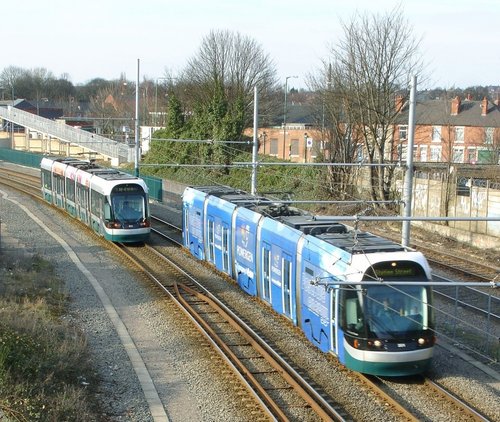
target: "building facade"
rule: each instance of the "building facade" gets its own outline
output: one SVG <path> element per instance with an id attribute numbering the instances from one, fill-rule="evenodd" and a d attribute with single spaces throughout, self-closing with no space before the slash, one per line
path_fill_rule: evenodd
<path id="1" fill-rule="evenodd" d="M 451 100 L 430 100 L 417 102 L 415 113 L 414 160 L 420 162 L 437 162 L 479 164 L 499 164 L 500 137 L 500 110 L 498 100 L 492 103 L 485 98 L 481 101 L 476 101 L 469 98 L 463 99 L 456 97 Z M 392 152 L 392 159 L 406 158 L 408 134 L 408 107 L 400 104 L 396 98 L 396 107 L 401 106 L 400 112 L 394 132 L 394 144 L 398 146 L 397 151 Z"/>
<path id="2" fill-rule="evenodd" d="M 500 101 L 491 102 L 485 98 L 479 102 L 468 98 L 462 99 L 458 97 L 451 99 L 442 99 L 417 101 L 415 113 L 414 160 L 418 162 L 458 163 L 473 164 L 498 164 L 500 159 Z M 291 105 L 292 112 L 286 122 L 281 122 L 269 127 L 260 127 L 258 131 L 259 153 L 285 160 L 301 163 L 313 162 L 322 153 L 329 154 L 324 149 L 327 141 L 324 136 L 325 132 L 314 118 L 310 107 L 298 105 Z M 405 160 L 407 152 L 409 106 L 403 102 L 403 97 L 396 97 L 395 106 L 399 113 L 391 134 L 393 138 L 387 141 L 386 160 L 398 161 Z M 252 136 L 253 130 L 249 129 L 244 133 L 248 136 Z M 362 159 L 361 147 L 358 159 Z"/>

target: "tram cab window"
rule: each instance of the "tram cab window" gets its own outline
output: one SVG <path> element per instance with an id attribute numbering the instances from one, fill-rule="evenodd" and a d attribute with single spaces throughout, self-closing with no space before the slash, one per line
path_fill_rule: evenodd
<path id="1" fill-rule="evenodd" d="M 365 318 L 359 299 L 359 291 L 353 288 L 352 290 L 345 290 L 341 291 L 340 310 L 340 325 L 352 335 L 360 335 L 364 334 Z"/>
<path id="2" fill-rule="evenodd" d="M 118 220 L 125 221 L 138 221 L 145 218 L 145 201 L 142 195 L 136 194 L 138 195 L 114 195 L 112 198 L 112 204 L 113 212 L 115 216 Z"/>
<path id="3" fill-rule="evenodd" d="M 389 333 L 421 330 L 429 328 L 432 324 L 432 317 L 427 305 L 429 302 L 429 293 L 428 288 L 420 286 L 404 286 L 404 291 L 400 291 L 383 286 L 371 286 L 367 288 L 367 307 L 366 312 L 371 323 L 372 330 L 380 335 L 385 335 Z"/>
<path id="4" fill-rule="evenodd" d="M 104 220 L 106 221 L 110 221 L 111 219 L 111 208 L 109 203 L 107 202 L 109 201 L 105 201 L 104 208 Z"/>

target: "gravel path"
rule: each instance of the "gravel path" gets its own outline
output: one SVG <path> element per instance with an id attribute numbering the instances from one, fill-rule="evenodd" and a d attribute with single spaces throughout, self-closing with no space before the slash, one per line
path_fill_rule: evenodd
<path id="1" fill-rule="evenodd" d="M 188 330 L 183 330 L 181 324 L 188 325 L 185 319 L 168 301 L 160 300 L 128 271 L 120 267 L 113 255 L 80 230 L 67 218 L 56 211 L 34 201 L 20 196 L 4 187 L 0 187 L 0 204 L 2 252 L 14 254 L 19 260 L 26 254 L 37 254 L 54 263 L 58 276 L 65 280 L 67 292 L 71 298 L 69 318 L 85 333 L 99 379 L 98 395 L 105 413 L 102 417 L 107 421 L 125 421 L 248 420 L 249 416 L 240 411 L 240 406 L 229 399 L 231 395 L 230 387 L 213 372 L 215 367 L 199 345 L 199 338 Z M 110 306 L 116 311 L 133 341 L 132 345 L 123 345 L 115 326 L 94 288 L 63 247 L 41 227 L 32 221 L 18 204 L 24 205 L 67 243 L 110 300 Z M 127 353 L 128 348 L 135 345 L 139 350 L 167 414 L 163 416 L 154 409 L 152 415 L 140 382 Z M 173 316 L 166 320 L 165 313 Z"/>

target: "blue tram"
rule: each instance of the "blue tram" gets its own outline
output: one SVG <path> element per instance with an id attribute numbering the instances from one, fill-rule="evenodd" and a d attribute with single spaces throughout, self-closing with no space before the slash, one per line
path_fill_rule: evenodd
<path id="1" fill-rule="evenodd" d="M 207 186 L 198 188 L 188 187 L 183 194 L 183 244 L 195 257 L 210 262 L 220 271 L 232 277 L 245 292 L 259 298 L 302 330 L 307 338 L 322 351 L 336 355 L 341 363 L 352 370 L 375 375 L 402 376 L 424 372 L 430 364 L 434 345 L 434 320 L 432 304 L 431 275 L 429 265 L 422 254 L 370 233 L 357 231 L 329 217 L 316 216 L 262 197 L 255 197 L 231 188 Z"/>
<path id="2" fill-rule="evenodd" d="M 150 232 L 150 217 L 149 212 L 148 189 L 143 180 L 114 169 L 100 167 L 90 162 L 71 158 L 58 158 L 54 159 L 45 157 L 41 162 L 41 173 L 42 195 L 46 201 L 64 210 L 91 228 L 106 239 L 115 242 L 142 242 L 148 239 Z"/>

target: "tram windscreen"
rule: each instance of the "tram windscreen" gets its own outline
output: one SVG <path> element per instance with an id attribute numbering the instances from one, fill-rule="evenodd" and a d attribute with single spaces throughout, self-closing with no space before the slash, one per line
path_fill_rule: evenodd
<path id="1" fill-rule="evenodd" d="M 390 286 L 367 286 L 365 298 L 365 314 L 367 323 L 370 331 L 378 335 L 376 337 L 384 337 L 393 333 L 398 333 L 423 330 L 429 328 L 431 317 L 430 311 L 428 306 L 430 303 L 430 293 L 428 287 L 406 285 L 396 287 Z"/>
<path id="2" fill-rule="evenodd" d="M 428 280 L 424 270 L 418 263 L 407 261 L 378 263 L 365 273 L 364 281 L 382 280 L 390 284 L 366 285 L 344 292 L 345 325 L 348 331 L 355 335 L 382 338 L 395 338 L 405 333 L 421 331 L 433 327 L 432 299 L 432 294 L 430 286 L 412 285 L 411 281 L 424 282 Z"/>
<path id="3" fill-rule="evenodd" d="M 114 218 L 119 221 L 130 223 L 140 221 L 146 218 L 146 202 L 144 193 L 140 186 L 134 185 L 130 185 L 126 186 L 119 186 L 112 191 L 111 202 Z"/>

